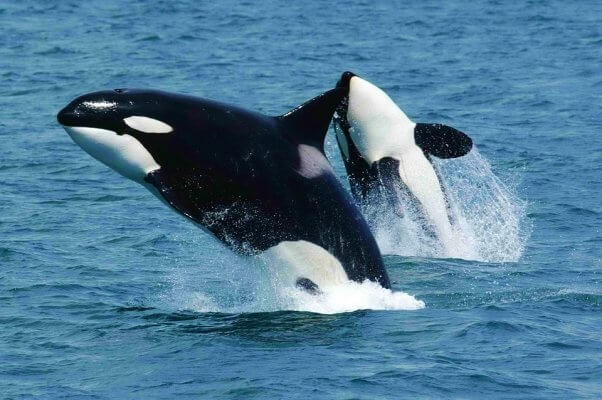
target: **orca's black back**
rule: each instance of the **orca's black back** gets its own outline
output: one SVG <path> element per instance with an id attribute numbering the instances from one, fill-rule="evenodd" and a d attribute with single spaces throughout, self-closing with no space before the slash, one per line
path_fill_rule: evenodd
<path id="1" fill-rule="evenodd" d="M 293 125 L 285 118 L 271 117 L 208 100 L 185 98 L 183 104 L 173 104 L 178 110 L 169 119 L 175 125 L 174 134 L 140 138 L 149 149 L 161 168 L 147 175 L 147 181 L 153 184 L 171 205 L 186 216 L 203 225 L 217 237 L 239 252 L 252 254 L 263 251 L 284 241 L 304 240 L 319 245 L 339 259 L 351 280 L 361 281 L 368 279 L 377 281 L 387 288 L 390 284 L 377 245 L 363 217 L 330 168 L 315 177 L 305 177 L 299 171 L 302 165 L 298 146 L 305 145 L 305 137 L 315 138 L 310 131 L 306 137 L 298 121 Z M 319 154 L 326 159 L 319 147 Z"/>

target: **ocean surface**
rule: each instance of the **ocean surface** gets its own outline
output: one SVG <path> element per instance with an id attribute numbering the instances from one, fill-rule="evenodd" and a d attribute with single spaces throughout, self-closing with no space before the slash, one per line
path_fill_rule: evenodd
<path id="1" fill-rule="evenodd" d="M 0 1 L 0 399 L 163 399 L 186 398 L 239 399 L 390 399 L 409 398 L 602 399 L 602 4 L 598 1 L 427 1 L 405 2 L 357 1 L 316 2 L 78 1 Z M 436 161 L 450 200 L 460 258 L 446 258 L 428 231 L 409 210 L 404 218 L 382 215 L 377 205 L 366 210 L 394 285 L 391 292 L 367 283 L 345 285 L 317 297 L 271 284 L 269 268 L 236 256 L 159 202 L 152 194 L 99 163 L 74 144 L 56 121 L 55 114 L 71 99 L 86 92 L 121 87 L 153 88 L 202 96 L 277 115 L 334 86 L 344 70 L 351 70 L 384 89 L 414 121 L 448 123 L 470 135 L 477 146 L 466 158 Z M 344 186 L 345 174 L 332 129 L 327 138 L 328 154 Z"/>

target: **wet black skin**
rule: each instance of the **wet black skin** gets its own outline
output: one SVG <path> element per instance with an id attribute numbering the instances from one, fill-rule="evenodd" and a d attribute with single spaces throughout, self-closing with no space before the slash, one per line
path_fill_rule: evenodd
<path id="1" fill-rule="evenodd" d="M 391 286 L 376 243 L 362 215 L 330 169 L 315 177 L 308 178 L 301 175 L 298 145 L 303 144 L 315 147 L 323 158 L 323 141 L 335 108 L 345 94 L 345 90 L 335 89 L 315 98 L 283 116 L 273 117 L 207 99 L 149 90 L 119 89 L 86 94 L 74 100 L 58 114 L 58 121 L 65 126 L 101 128 L 133 136 L 145 147 L 161 167 L 147 175 L 145 180 L 154 186 L 171 206 L 182 214 L 205 227 L 232 249 L 242 254 L 257 254 L 284 241 L 305 240 L 321 246 L 341 262 L 350 279 L 361 282 L 366 279 L 378 282 L 387 289 Z M 146 116 L 163 122 L 174 128 L 172 133 L 143 133 L 128 127 L 122 120 L 130 116 Z M 99 109 L 87 107 L 86 103 L 98 101 L 115 103 L 114 107 Z"/>

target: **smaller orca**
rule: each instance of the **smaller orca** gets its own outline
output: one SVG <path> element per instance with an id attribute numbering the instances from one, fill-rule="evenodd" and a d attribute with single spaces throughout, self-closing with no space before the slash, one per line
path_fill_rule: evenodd
<path id="1" fill-rule="evenodd" d="M 280 116 L 269 116 L 212 100 L 152 90 L 117 89 L 91 93 L 76 98 L 57 115 L 58 121 L 78 145 L 92 156 L 126 177 L 143 185 L 171 208 L 191 220 L 239 254 L 259 256 L 282 268 L 275 273 L 285 285 L 296 286 L 318 294 L 318 288 L 351 280 L 362 282 L 367 279 L 389 288 L 390 284 L 377 244 L 358 208 L 337 179 L 324 153 L 323 142 L 336 106 L 345 94 L 343 89 L 333 89 Z"/>
<path id="2" fill-rule="evenodd" d="M 376 194 L 396 210 L 400 210 L 397 189 L 402 183 L 418 202 L 427 220 L 450 256 L 454 254 L 451 244 L 452 230 L 447 210 L 447 204 L 440 182 L 431 162 L 431 156 L 442 158 L 456 158 L 466 154 L 472 149 L 472 140 L 465 134 L 454 128 L 441 124 L 413 123 L 384 91 L 367 81 L 350 72 L 344 72 L 335 87 L 345 89 L 347 94 L 338 106 L 334 116 L 336 136 L 345 166 L 353 195 L 360 204 L 365 204 L 372 195 Z"/>

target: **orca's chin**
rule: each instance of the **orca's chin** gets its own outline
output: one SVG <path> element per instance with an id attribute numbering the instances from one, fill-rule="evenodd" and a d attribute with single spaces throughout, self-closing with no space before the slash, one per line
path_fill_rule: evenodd
<path id="1" fill-rule="evenodd" d="M 120 135 L 113 131 L 105 129 L 86 127 L 63 126 L 73 141 L 94 158 L 113 169 L 125 177 L 141 183 L 149 172 L 159 169 L 160 167 L 146 148 L 134 137 L 126 134 Z"/>

